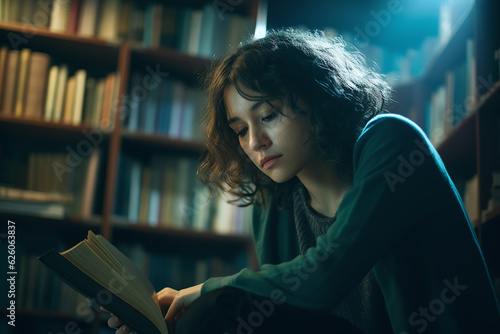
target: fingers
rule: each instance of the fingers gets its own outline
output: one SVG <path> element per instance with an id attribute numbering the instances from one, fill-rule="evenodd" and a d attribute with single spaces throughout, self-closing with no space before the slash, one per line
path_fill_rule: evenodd
<path id="1" fill-rule="evenodd" d="M 123 325 L 123 321 L 122 321 L 116 316 L 112 315 L 108 320 L 108 322 L 107 323 L 110 328 L 117 328 Z"/>
<path id="2" fill-rule="evenodd" d="M 179 318 L 183 312 L 193 301 L 197 299 L 200 295 L 202 284 L 185 289 L 180 290 L 176 295 L 169 308 L 165 316 L 165 320 L 167 324 L 169 331 L 173 330 L 175 323 Z"/>
<path id="3" fill-rule="evenodd" d="M 170 306 L 165 317 L 165 321 L 170 332 L 174 331 L 175 323 L 180 316 L 181 313 L 184 308 L 182 305 L 183 305 L 182 299 L 175 299 L 173 303 Z"/>
<path id="4" fill-rule="evenodd" d="M 121 326 L 115 333 L 116 334 L 138 334 L 134 332 L 130 329 L 130 328 L 125 325 Z"/>

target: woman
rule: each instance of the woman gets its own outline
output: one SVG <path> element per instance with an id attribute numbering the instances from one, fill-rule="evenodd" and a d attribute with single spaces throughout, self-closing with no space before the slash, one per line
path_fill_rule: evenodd
<path id="1" fill-rule="evenodd" d="M 369 68 L 360 54 L 338 38 L 330 39 L 318 32 L 304 32 L 288 29 L 269 32 L 267 37 L 243 45 L 213 68 L 208 77 L 208 99 L 205 123 L 208 151 L 197 173 L 201 180 L 222 190 L 229 188 L 237 198 L 254 207 L 253 228 L 257 253 L 261 267 L 258 272 L 246 269 L 230 277 L 211 278 L 202 284 L 178 291 L 167 288 L 160 292 L 161 303 L 168 309 L 165 318 L 170 328 L 183 333 L 207 332 L 268 333 L 289 326 L 297 332 L 313 332 L 329 323 L 332 333 L 445 333 L 500 332 L 499 310 L 485 263 L 464 207 L 437 153 L 421 130 L 412 122 L 400 116 L 383 113 L 390 96 L 390 89 L 381 76 Z M 108 321 L 112 328 L 122 323 L 115 316 Z"/>

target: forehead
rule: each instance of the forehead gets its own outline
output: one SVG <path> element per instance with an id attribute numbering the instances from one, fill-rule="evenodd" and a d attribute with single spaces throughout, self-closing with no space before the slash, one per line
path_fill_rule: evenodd
<path id="1" fill-rule="evenodd" d="M 223 98 L 226 111 L 229 118 L 229 115 L 237 114 L 247 112 L 251 110 L 253 105 L 255 105 L 256 101 L 249 100 L 243 97 L 237 90 L 233 84 L 225 89 Z M 261 94 L 251 91 L 249 91 L 244 93 L 246 94 L 257 97 Z"/>

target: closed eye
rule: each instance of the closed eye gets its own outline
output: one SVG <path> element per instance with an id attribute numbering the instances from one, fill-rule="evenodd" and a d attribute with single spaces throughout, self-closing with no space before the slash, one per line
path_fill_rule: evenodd
<path id="1" fill-rule="evenodd" d="M 246 133 L 247 132 L 247 128 L 243 128 L 241 131 L 237 132 L 237 134 L 239 137 L 243 137 Z"/>
<path id="2" fill-rule="evenodd" d="M 267 116 L 261 119 L 263 121 L 270 121 L 276 118 L 277 116 L 277 112 L 275 111 L 273 112 Z"/>

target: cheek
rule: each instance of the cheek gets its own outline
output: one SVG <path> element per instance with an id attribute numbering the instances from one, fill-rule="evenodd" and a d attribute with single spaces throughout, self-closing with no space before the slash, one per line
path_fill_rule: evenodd
<path id="1" fill-rule="evenodd" d="M 248 146 L 243 143 L 242 142 L 238 151 L 248 163 L 252 163 L 255 164 L 254 159 L 256 158 L 253 156 L 255 153 L 255 152 L 249 149 Z"/>

